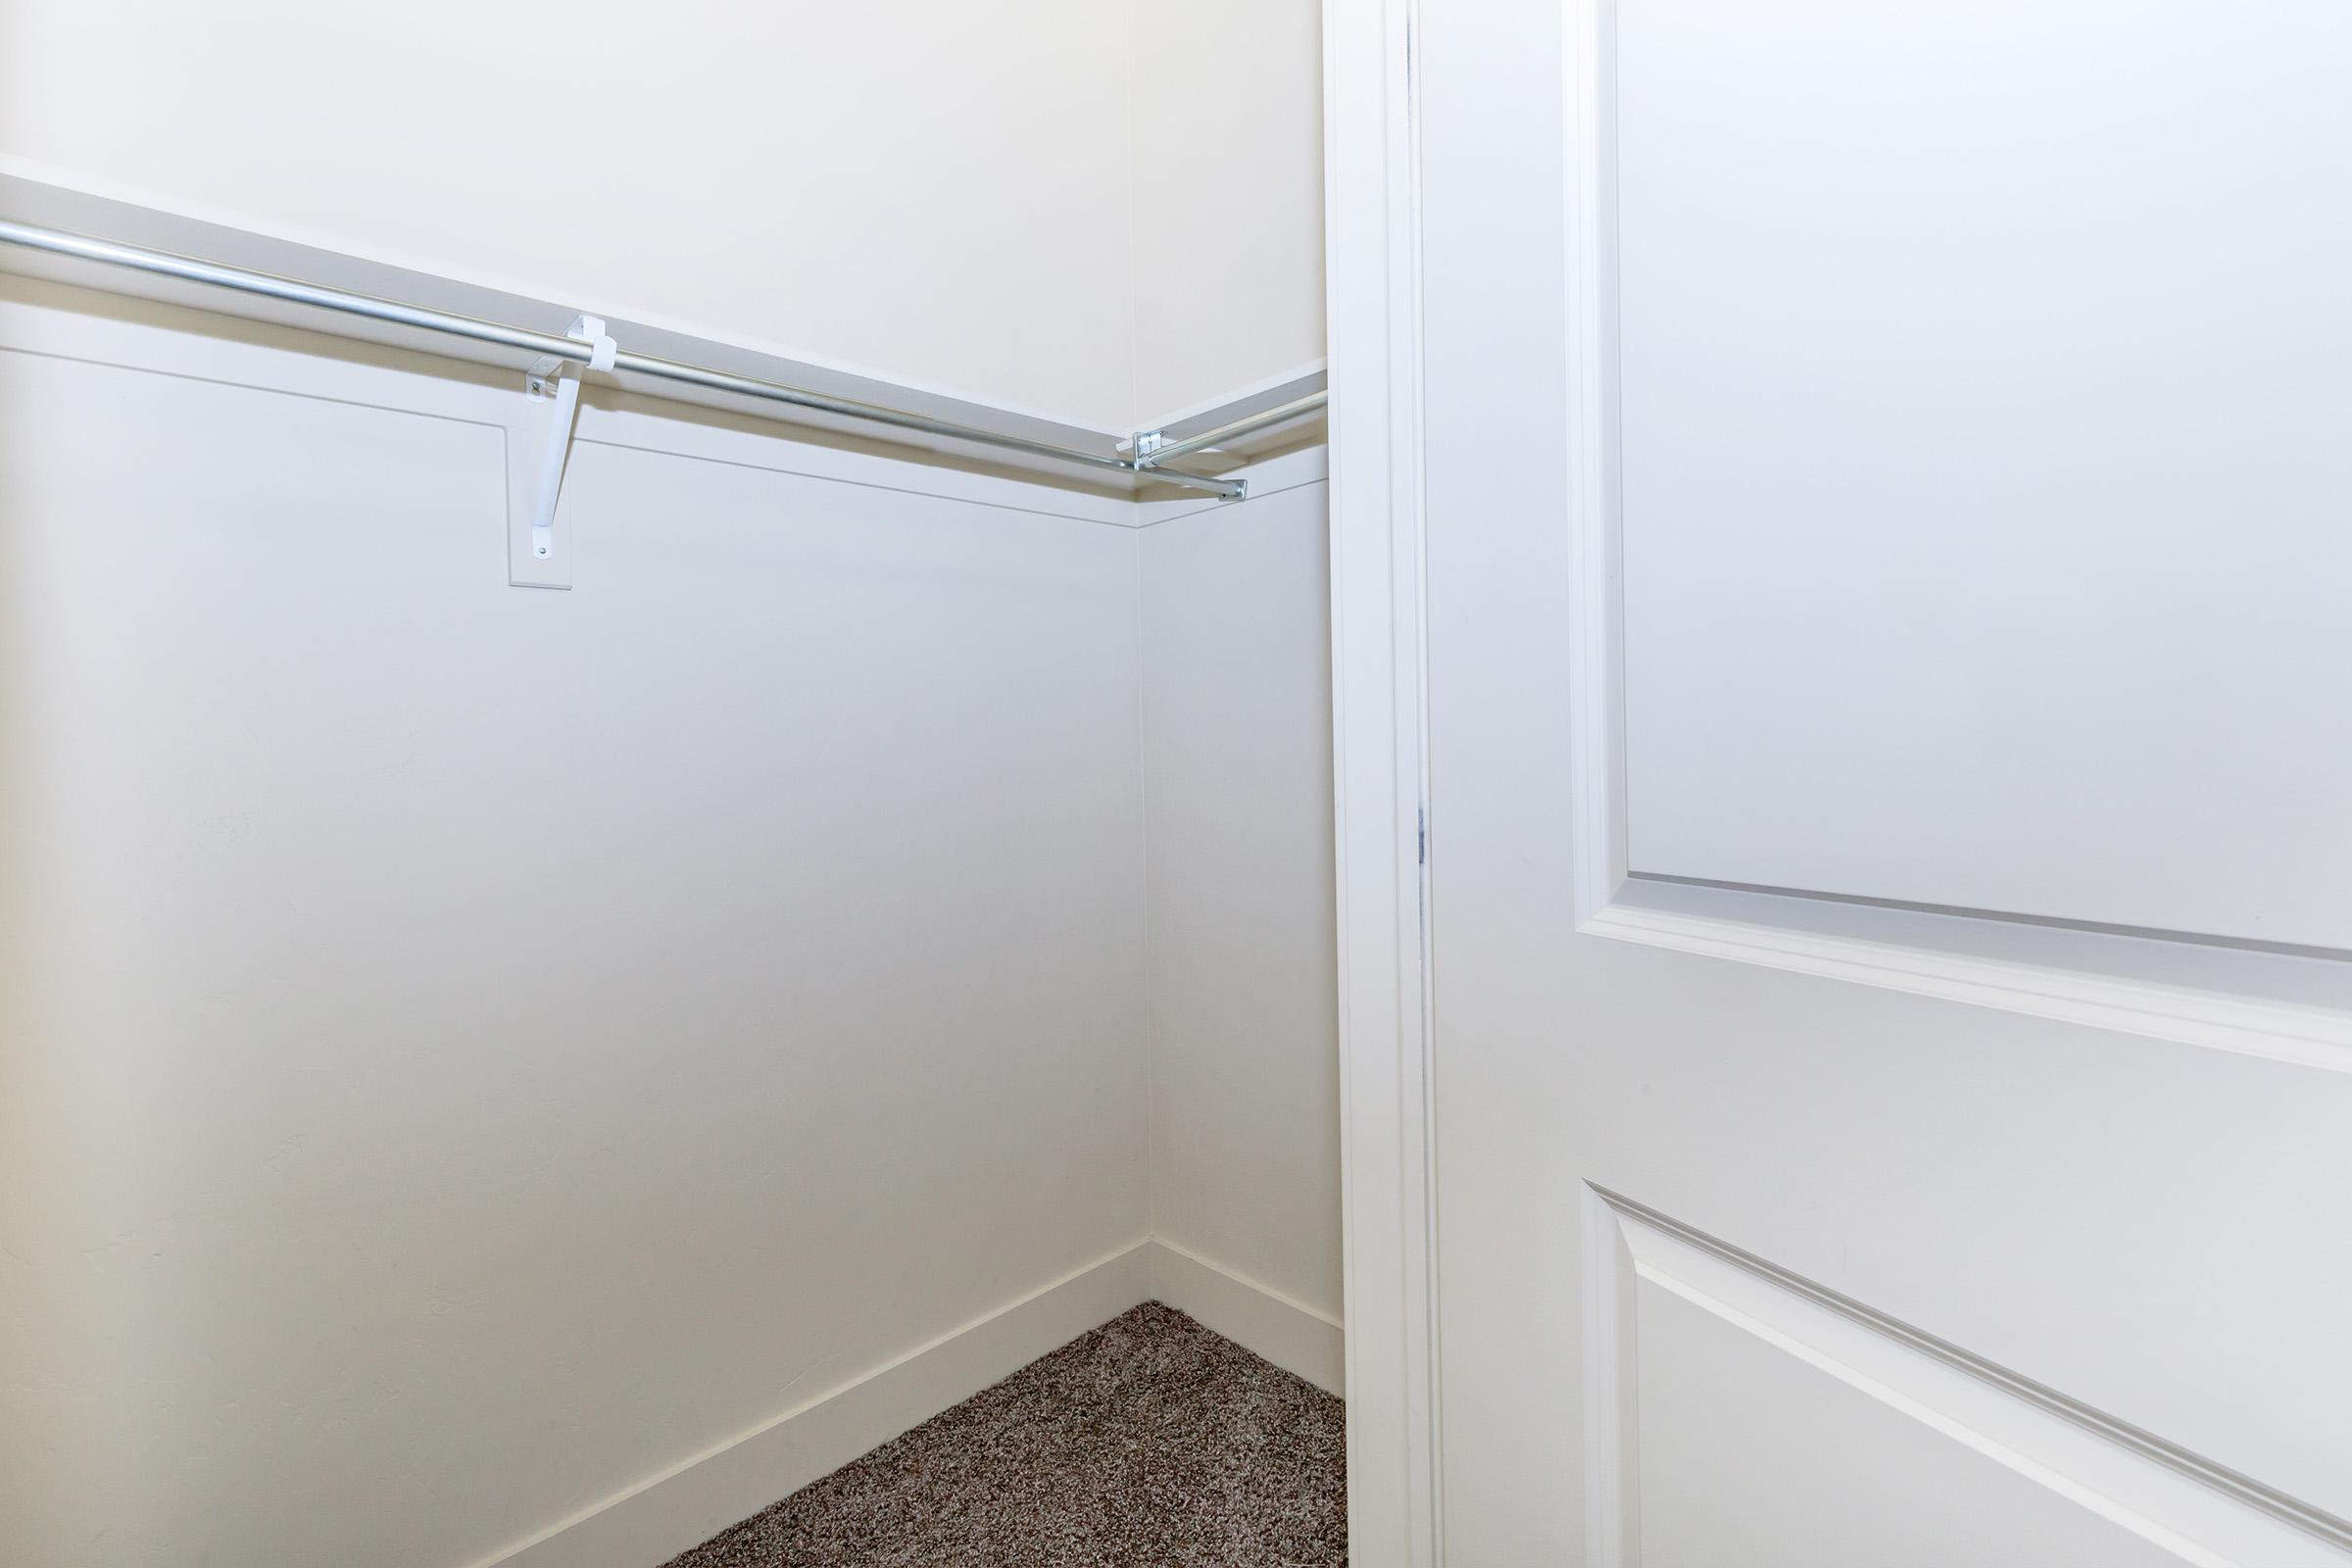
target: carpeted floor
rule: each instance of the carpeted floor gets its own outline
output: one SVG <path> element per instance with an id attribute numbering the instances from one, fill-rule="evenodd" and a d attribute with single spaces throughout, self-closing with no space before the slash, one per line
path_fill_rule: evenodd
<path id="1" fill-rule="evenodd" d="M 1335 1568 L 1346 1563 L 1344 1401 L 1271 1365 L 1170 1307 L 1152 1301 L 1117 1318 L 675 1559 L 668 1568 Z"/>

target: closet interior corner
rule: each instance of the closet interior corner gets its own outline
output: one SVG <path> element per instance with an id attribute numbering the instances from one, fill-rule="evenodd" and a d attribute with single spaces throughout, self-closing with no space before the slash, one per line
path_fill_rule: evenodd
<path id="1" fill-rule="evenodd" d="M 266 1568 L 853 1568 L 889 1563 L 1337 1565 L 1347 1558 L 1318 6 L 1213 0 L 1168 30 L 1138 6 L 944 4 L 564 12 L 411 0 L 395 14 L 15 0 L 0 24 L 39 51 L 0 117 L 0 1560 L 111 1567 L 202 1561 Z"/>

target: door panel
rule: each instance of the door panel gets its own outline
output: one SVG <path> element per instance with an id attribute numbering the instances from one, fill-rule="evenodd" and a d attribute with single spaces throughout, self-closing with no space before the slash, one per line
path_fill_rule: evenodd
<path id="1" fill-rule="evenodd" d="M 1641 1291 L 1641 1559 L 1654 1568 L 2177 1568 L 2183 1558 L 1870 1394 L 1664 1289 L 1645 1285 Z"/>
<path id="2" fill-rule="evenodd" d="M 1614 6 L 1424 6 L 1420 50 L 1430 856 L 1445 1539 L 1455 1563 L 2352 1563 L 2352 1338 L 2344 1334 L 2352 1183 L 2352 1073 L 2339 949 L 2352 942 L 2352 812 L 2341 802 L 2345 567 L 2352 564 L 2343 289 L 2352 121 L 2320 86 L 2348 50 L 2340 9 L 2315 1 L 2197 13 L 2075 0 L 1966 9 L 1638 0 Z M 2131 984 L 2099 1014 L 1957 1001 L 1934 976 L 1980 941 L 1981 910 L 2054 983 L 2094 978 L 2038 922 L 2129 926 Z M 2252 942 L 2319 1042 L 2294 1057 L 2212 1047 L 2181 1021 L 2237 1005 L 2219 977 Z M 1707 940 L 1656 946 L 1628 914 L 1659 875 L 1737 885 Z M 1842 966 L 1789 960 L 1825 907 L 1841 920 Z"/>
<path id="3" fill-rule="evenodd" d="M 1608 1476 L 1627 1528 L 1616 1549 L 1624 1561 L 1934 1563 L 1937 1561 L 2244 1562 L 2323 1568 L 2342 1560 L 2290 1499 L 1974 1354 L 1619 1196 L 1592 1190 L 1587 1205 L 1588 1404 L 1596 1418 L 1594 1467 Z"/>
<path id="4" fill-rule="evenodd" d="M 2352 764 L 2352 704 L 2312 701 L 2311 675 L 2352 658 L 2352 535 L 2342 504 L 2352 482 L 2352 9 L 2304 3 L 2159 9 L 2108 0 L 1902 4 L 1636 0 L 1617 9 L 1614 92 L 1630 866 L 1635 871 L 2338 950 L 2352 947 L 2352 821 L 2338 782 Z"/>

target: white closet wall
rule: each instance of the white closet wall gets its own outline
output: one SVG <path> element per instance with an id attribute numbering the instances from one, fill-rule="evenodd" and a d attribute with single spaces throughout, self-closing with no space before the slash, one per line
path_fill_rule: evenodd
<path id="1" fill-rule="evenodd" d="M 0 0 L 0 170 L 450 275 L 1112 431 L 1279 376 L 1322 356 L 1317 7 L 1313 0 L 1182 12 L 1081 0 L 900 0 L 834 6 L 412 0 L 396 8 L 252 0 L 230 7 L 171 7 L 144 0 Z"/>
<path id="2" fill-rule="evenodd" d="M 1321 7 L 1310 0 L 1196 0 L 1180 9 L 1131 4 L 1134 27 L 1132 114 L 1138 201 L 1134 256 L 1136 420 L 1147 427 L 1234 396 L 1247 382 L 1283 376 L 1319 364 L 1324 354 Z"/>
<path id="3" fill-rule="evenodd" d="M 657 409 L 585 409 L 564 499 L 579 572 L 569 594 L 506 586 L 504 419 L 522 402 L 508 376 L 255 330 L 0 277 L 0 1560 L 459 1568 L 528 1538 L 1141 1240 L 1147 1228 L 1136 538 L 1117 502 L 826 451 Z"/>
<path id="4" fill-rule="evenodd" d="M 592 393 L 564 489 L 578 579 L 568 594 L 506 586 L 506 452 L 525 406 L 505 372 L 0 277 L 0 1555 L 112 1566 L 184 1560 L 433 1568 L 513 1561 L 642 1568 L 1151 1293 L 1324 1383 L 1337 1384 L 1339 1294 L 1324 504 L 1319 451 L 1262 465 L 1250 502 L 1134 504 L 791 442 L 766 425 Z"/>
<path id="5" fill-rule="evenodd" d="M 1243 505 L 1147 504 L 789 439 L 771 423 L 590 390 L 562 492 L 570 592 L 508 587 L 509 453 L 538 439 L 515 373 L 0 274 L 0 1561 L 435 1568 L 644 1568 L 1153 1292 L 1326 1384 L 1337 1382 L 1339 1296 L 1327 646 L 1319 454 L 1278 459 Z M 1171 19 L 1068 0 L 816 8 L 409 5 L 392 14 L 260 1 L 207 14 L 130 0 L 0 0 L 0 171 L 1114 431 L 1282 379 L 1322 352 L 1313 3 Z"/>
<path id="6" fill-rule="evenodd" d="M 406 0 L 396 7 L 253 0 L 231 7 L 170 7 L 147 0 L 0 0 L 0 150 L 130 199 L 474 279 L 629 318 L 652 319 L 1084 422 L 1111 419 L 1130 398 L 1126 211 L 1096 196 L 1124 180 L 1123 13 L 1086 0 L 1025 0 L 1000 7 L 928 0 L 854 5 L 629 4 L 629 0 Z"/>
<path id="7" fill-rule="evenodd" d="M 1155 1235 L 1336 1321 L 1341 1314 L 1336 981 L 1326 526 L 1328 492 L 1318 452 L 1293 488 L 1269 477 L 1241 505 L 1182 504 L 1142 533 L 1152 1209 Z"/>

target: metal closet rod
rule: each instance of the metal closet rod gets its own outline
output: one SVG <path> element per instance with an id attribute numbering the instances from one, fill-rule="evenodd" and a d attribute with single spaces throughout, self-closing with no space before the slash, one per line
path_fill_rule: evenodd
<path id="1" fill-rule="evenodd" d="M 595 350 L 581 341 L 165 252 L 0 219 L 0 243 L 453 336 L 586 365 Z M 1211 443 L 1206 436 L 1172 445 L 1147 460 L 1128 460 L 1020 437 L 905 411 L 623 350 L 616 351 L 612 369 L 1026 455 L 1059 463 L 1186 485 L 1232 499 L 1247 493 L 1244 483 L 1159 467 L 1168 456 Z M 1243 431 L 1231 425 L 1207 434 L 1231 440 Z M 1273 421 L 1257 416 L 1236 424 L 1255 428 Z"/>
<path id="2" fill-rule="evenodd" d="M 1138 457 L 1134 466 L 1146 473 L 1158 473 L 1160 464 L 1229 442 L 1324 409 L 1328 404 L 1328 391 L 1317 391 L 1178 441 L 1164 443 Z"/>

